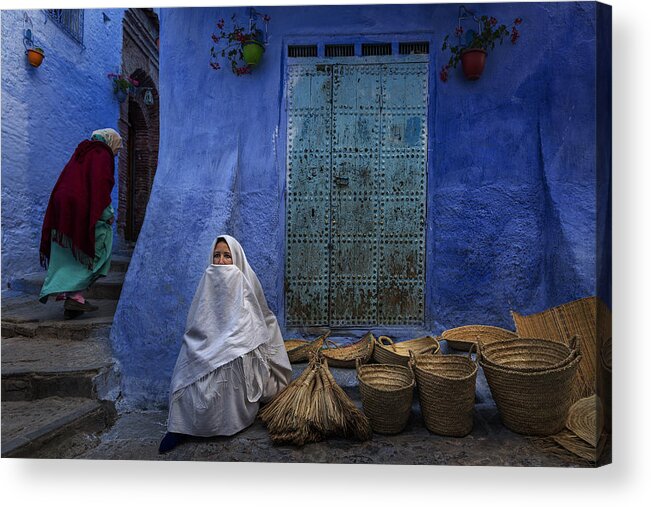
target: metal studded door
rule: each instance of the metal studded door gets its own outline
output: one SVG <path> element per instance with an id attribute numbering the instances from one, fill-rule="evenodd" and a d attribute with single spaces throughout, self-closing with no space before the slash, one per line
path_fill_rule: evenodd
<path id="1" fill-rule="evenodd" d="M 423 63 L 375 64 L 289 65 L 288 84 L 286 311 L 288 326 L 362 327 L 366 326 L 419 324 L 423 322 L 425 223 L 425 200 L 427 100 L 427 64 Z"/>

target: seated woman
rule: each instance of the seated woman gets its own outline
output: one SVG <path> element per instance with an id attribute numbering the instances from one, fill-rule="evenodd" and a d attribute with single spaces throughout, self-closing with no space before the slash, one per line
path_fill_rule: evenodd
<path id="1" fill-rule="evenodd" d="M 187 435 L 204 437 L 235 434 L 253 423 L 261 402 L 266 402 L 287 386 L 291 378 L 292 370 L 276 318 L 268 306 L 259 280 L 247 261 L 241 245 L 232 237 L 223 234 L 215 240 L 210 251 L 211 259 L 200 281 L 189 311 L 182 346 L 172 375 L 167 432 L 160 444 L 159 452 L 164 453 L 174 448 Z"/>

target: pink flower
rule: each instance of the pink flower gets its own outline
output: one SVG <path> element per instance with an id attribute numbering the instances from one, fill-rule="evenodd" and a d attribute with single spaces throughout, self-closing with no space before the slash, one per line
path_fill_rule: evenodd
<path id="1" fill-rule="evenodd" d="M 440 72 L 440 78 L 443 82 L 447 82 L 448 78 L 448 66 L 446 65 L 447 66 L 443 66 Z"/>
<path id="2" fill-rule="evenodd" d="M 217 24 L 217 28 L 220 30 L 222 30 L 224 26 L 225 22 L 224 19 L 220 19 Z"/>
<path id="3" fill-rule="evenodd" d="M 270 16 L 265 14 L 263 17 L 263 21 L 266 23 L 267 23 L 271 20 Z"/>
<path id="4" fill-rule="evenodd" d="M 455 30 L 455 34 L 458 38 L 459 37 L 464 33 L 464 28 L 460 26 L 458 26 Z"/>
<path id="5" fill-rule="evenodd" d="M 497 20 L 496 18 L 491 16 L 489 19 L 489 22 L 490 26 L 495 26 L 497 24 Z"/>
<path id="6" fill-rule="evenodd" d="M 220 64 L 217 62 L 210 62 L 210 66 L 215 70 L 220 70 L 221 68 Z"/>
<path id="7" fill-rule="evenodd" d="M 521 24 L 522 22 L 522 18 L 519 18 L 519 17 L 514 20 L 514 24 Z"/>
<path id="8" fill-rule="evenodd" d="M 220 39 L 214 34 L 213 33 L 211 37 L 212 39 L 215 44 L 219 43 Z"/>
<path id="9" fill-rule="evenodd" d="M 515 44 L 520 36 L 520 34 L 516 27 L 514 26 L 513 28 L 512 26 L 511 39 L 512 44 Z"/>

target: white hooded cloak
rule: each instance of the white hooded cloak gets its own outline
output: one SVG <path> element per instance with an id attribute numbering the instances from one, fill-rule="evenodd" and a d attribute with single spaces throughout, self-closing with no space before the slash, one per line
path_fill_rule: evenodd
<path id="1" fill-rule="evenodd" d="M 248 263 L 241 245 L 232 237 L 223 235 L 217 237 L 211 246 L 209 263 L 199 283 L 188 314 L 185 333 L 171 381 L 168 431 L 199 436 L 233 435 L 253 423 L 261 401 L 267 401 L 289 384 L 292 370 L 276 318 L 268 307 L 260 282 Z M 221 238 L 227 241 L 233 261 L 233 265 L 217 265 L 211 263 L 216 242 Z"/>

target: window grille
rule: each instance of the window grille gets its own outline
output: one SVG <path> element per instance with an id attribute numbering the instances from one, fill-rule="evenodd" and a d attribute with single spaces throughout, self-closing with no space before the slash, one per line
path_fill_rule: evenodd
<path id="1" fill-rule="evenodd" d="M 44 11 L 50 19 L 56 23 L 59 27 L 79 44 L 83 45 L 84 19 L 84 13 L 83 9 L 49 9 Z"/>
<path id="2" fill-rule="evenodd" d="M 349 57 L 354 56 L 354 44 L 332 44 L 325 46 L 325 57 Z"/>
<path id="3" fill-rule="evenodd" d="M 362 56 L 378 56 L 391 55 L 392 53 L 391 43 L 380 43 L 378 44 L 362 44 Z"/>
<path id="4" fill-rule="evenodd" d="M 425 41 L 423 42 L 419 42 L 399 43 L 399 54 L 403 55 L 418 54 L 429 54 L 429 42 Z"/>
<path id="5" fill-rule="evenodd" d="M 317 45 L 289 45 L 288 48 L 288 57 L 292 58 L 299 57 L 317 57 Z"/>

